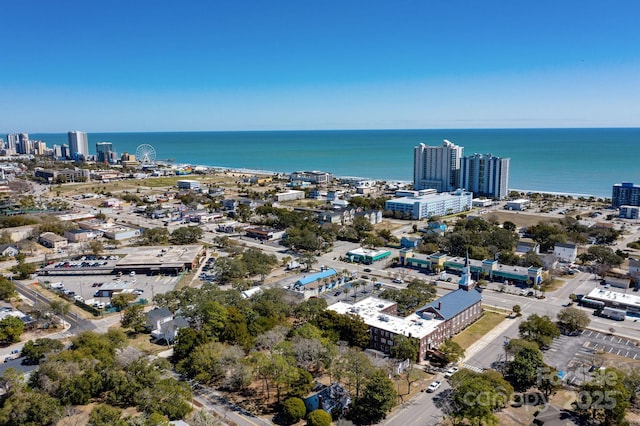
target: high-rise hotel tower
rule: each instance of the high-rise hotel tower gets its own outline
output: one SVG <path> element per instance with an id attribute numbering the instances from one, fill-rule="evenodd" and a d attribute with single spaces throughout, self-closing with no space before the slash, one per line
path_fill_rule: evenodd
<path id="1" fill-rule="evenodd" d="M 459 180 L 461 159 L 463 155 L 463 147 L 454 144 L 444 139 L 442 146 L 429 146 L 422 144 L 414 148 L 414 189 L 418 190 L 427 189 L 435 189 L 439 192 L 447 192 L 454 191 L 461 187 Z"/>
<path id="2" fill-rule="evenodd" d="M 68 140 L 69 144 L 70 156 L 73 159 L 82 161 L 86 160 L 89 155 L 88 140 L 86 132 L 74 131 L 69 131 L 68 134 Z"/>

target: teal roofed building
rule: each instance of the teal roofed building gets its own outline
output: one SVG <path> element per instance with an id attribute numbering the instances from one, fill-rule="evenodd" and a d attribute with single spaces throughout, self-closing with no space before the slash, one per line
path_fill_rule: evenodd
<path id="1" fill-rule="evenodd" d="M 391 252 L 387 250 L 374 250 L 362 248 L 357 248 L 357 249 L 350 251 L 346 254 L 347 259 L 352 262 L 360 263 L 365 264 L 372 264 L 372 263 L 386 258 L 391 256 Z"/>

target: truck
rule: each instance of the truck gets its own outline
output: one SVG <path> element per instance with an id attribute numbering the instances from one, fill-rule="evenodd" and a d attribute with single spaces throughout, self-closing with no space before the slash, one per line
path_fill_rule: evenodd
<path id="1" fill-rule="evenodd" d="M 301 265 L 299 262 L 295 261 L 289 261 L 286 266 L 286 270 L 291 270 L 298 269 L 302 266 Z"/>
<path id="2" fill-rule="evenodd" d="M 600 316 L 611 319 L 619 321 L 623 321 L 624 320 L 626 316 L 626 312 L 625 310 L 608 307 L 604 307 L 599 313 Z"/>

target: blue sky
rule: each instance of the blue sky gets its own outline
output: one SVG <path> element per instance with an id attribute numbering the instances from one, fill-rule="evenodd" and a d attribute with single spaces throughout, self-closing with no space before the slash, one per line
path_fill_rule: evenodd
<path id="1" fill-rule="evenodd" d="M 23 0 L 0 4 L 2 20 L 0 83 L 0 130 L 8 132 L 123 131 L 419 128 L 582 127 L 640 127 L 640 3 L 636 0 L 594 1 L 590 0 L 484 1 L 291 1 L 86 1 Z"/>

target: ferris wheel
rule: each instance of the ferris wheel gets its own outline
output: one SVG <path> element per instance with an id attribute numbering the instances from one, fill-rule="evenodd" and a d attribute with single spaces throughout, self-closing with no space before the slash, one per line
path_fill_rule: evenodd
<path id="1" fill-rule="evenodd" d="M 156 151 L 154 147 L 148 144 L 140 144 L 136 149 L 136 159 L 141 165 L 155 164 L 156 158 Z"/>

